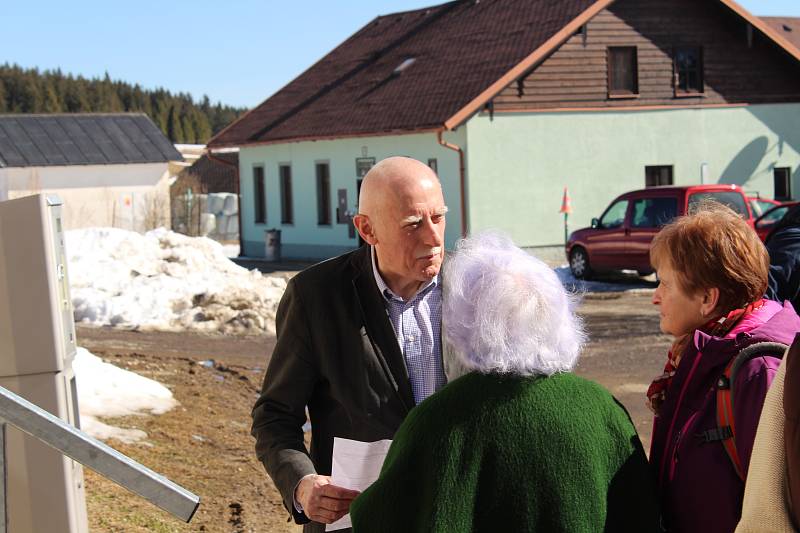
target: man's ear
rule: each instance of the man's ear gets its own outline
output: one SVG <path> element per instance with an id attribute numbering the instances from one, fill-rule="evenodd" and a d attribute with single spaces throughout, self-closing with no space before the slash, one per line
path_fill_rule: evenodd
<path id="1" fill-rule="evenodd" d="M 359 233 L 364 241 L 371 245 L 375 245 L 377 241 L 374 234 L 374 228 L 368 216 L 363 214 L 358 214 L 353 217 L 353 223 Z"/>
<path id="2" fill-rule="evenodd" d="M 718 288 L 714 287 L 703 290 L 703 299 L 701 305 L 701 314 L 705 317 L 711 317 L 717 309 L 719 302 L 719 296 L 720 292 Z"/>

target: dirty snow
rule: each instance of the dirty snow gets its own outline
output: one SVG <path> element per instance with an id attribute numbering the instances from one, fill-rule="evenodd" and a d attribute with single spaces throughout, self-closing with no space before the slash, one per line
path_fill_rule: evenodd
<path id="1" fill-rule="evenodd" d="M 178 405 L 170 390 L 160 383 L 105 362 L 85 349 L 79 346 L 73 364 L 78 391 L 78 401 L 82 430 L 96 438 L 104 440 L 112 438 L 128 443 L 137 442 L 146 437 L 146 433 L 142 430 L 118 428 L 99 421 L 97 417 L 117 417 L 148 414 L 163 414 Z"/>
<path id="2" fill-rule="evenodd" d="M 652 282 L 642 278 L 635 271 L 625 271 L 609 276 L 609 280 L 583 280 L 575 278 L 572 274 L 568 265 L 563 265 L 554 269 L 563 286 L 569 291 L 578 294 L 604 292 L 652 293 L 654 289 Z"/>
<path id="3" fill-rule="evenodd" d="M 66 246 L 69 259 L 68 268 L 76 323 L 83 323 L 139 329 L 176 331 L 189 330 L 226 333 L 274 333 L 275 310 L 286 286 L 285 278 L 271 277 L 240 267 L 229 260 L 222 245 L 208 238 L 185 236 L 162 228 L 142 234 L 115 228 L 89 228 L 66 231 Z"/>

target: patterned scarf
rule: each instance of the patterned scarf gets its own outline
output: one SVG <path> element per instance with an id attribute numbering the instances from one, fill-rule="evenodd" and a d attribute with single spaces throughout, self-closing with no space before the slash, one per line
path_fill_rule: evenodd
<path id="1" fill-rule="evenodd" d="M 659 415 L 659 410 L 666 397 L 666 393 L 669 388 L 685 350 L 694 336 L 693 332 L 676 339 L 670 348 L 663 373 L 654 379 L 647 391 L 647 397 L 646 404 L 655 415 Z M 764 300 L 760 300 L 740 309 L 733 310 L 725 316 L 709 321 L 698 329 L 709 336 L 723 337 L 729 333 L 743 317 L 764 305 Z"/>

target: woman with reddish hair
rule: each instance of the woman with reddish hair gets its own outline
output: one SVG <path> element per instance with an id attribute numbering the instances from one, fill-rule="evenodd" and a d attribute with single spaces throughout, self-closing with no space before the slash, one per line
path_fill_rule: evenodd
<path id="1" fill-rule="evenodd" d="M 652 302 L 660 307 L 660 331 L 675 337 L 664 370 L 648 389 L 648 404 L 655 414 L 650 460 L 656 472 L 665 525 L 670 532 L 733 532 L 740 518 L 744 485 L 756 430 L 764 398 L 780 363 L 763 344 L 748 350 L 752 357 L 738 358 L 742 365 L 732 372 L 732 362 L 748 347 L 765 342 L 790 344 L 800 327 L 800 319 L 790 304 L 783 305 L 761 298 L 767 287 L 769 260 L 767 252 L 754 231 L 734 211 L 715 203 L 705 203 L 697 211 L 666 226 L 653 240 L 650 255 L 660 281 Z M 725 416 L 727 423 L 720 423 L 719 413 Z"/>

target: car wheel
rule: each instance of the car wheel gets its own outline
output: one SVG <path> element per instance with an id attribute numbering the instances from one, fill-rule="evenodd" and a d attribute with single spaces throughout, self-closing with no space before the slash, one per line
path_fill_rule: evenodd
<path id="1" fill-rule="evenodd" d="M 591 275 L 591 271 L 587 252 L 582 247 L 575 247 L 570 254 L 570 268 L 574 277 L 580 279 L 589 279 Z"/>

